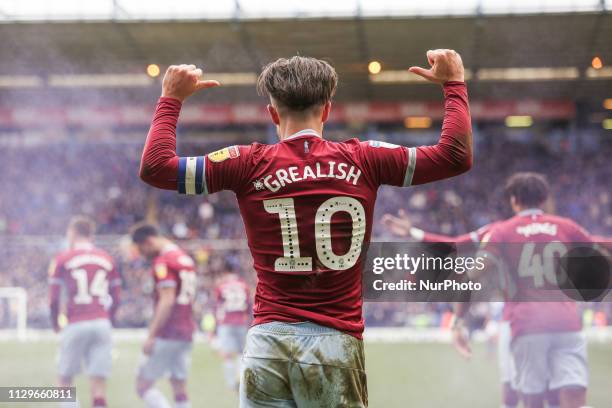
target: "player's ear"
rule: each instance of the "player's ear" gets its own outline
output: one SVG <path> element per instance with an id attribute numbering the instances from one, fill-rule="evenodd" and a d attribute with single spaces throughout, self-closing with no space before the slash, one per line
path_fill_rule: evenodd
<path id="1" fill-rule="evenodd" d="M 325 104 L 322 111 L 322 115 L 321 119 L 322 123 L 324 123 L 328 120 L 331 110 L 331 101 L 329 101 L 325 103 Z"/>
<path id="2" fill-rule="evenodd" d="M 510 198 L 510 203 L 511 207 L 514 212 L 518 212 L 518 204 L 515 196 L 513 195 L 511 195 Z"/>
<path id="3" fill-rule="evenodd" d="M 554 199 L 551 197 L 550 197 L 544 202 L 543 206 L 544 210 L 546 213 L 555 214 L 556 212 L 556 208 Z"/>
<path id="4" fill-rule="evenodd" d="M 271 104 L 268 104 L 267 107 L 268 112 L 273 123 L 278 126 L 280 124 L 280 120 L 278 112 Z"/>

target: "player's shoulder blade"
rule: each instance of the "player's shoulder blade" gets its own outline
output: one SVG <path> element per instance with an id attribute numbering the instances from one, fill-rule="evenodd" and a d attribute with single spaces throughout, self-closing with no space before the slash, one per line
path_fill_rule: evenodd
<path id="1" fill-rule="evenodd" d="M 91 250 L 92 252 L 102 257 L 104 257 L 110 260 L 113 260 L 113 256 L 106 250 L 102 248 L 98 247 L 93 247 Z"/>
<path id="2" fill-rule="evenodd" d="M 579 224 L 574 220 L 570 218 L 556 215 L 547 215 L 547 219 L 552 223 L 556 223 L 563 234 L 572 238 L 578 241 L 583 241 L 584 239 L 591 240 L 587 238 L 590 234 L 586 230 L 586 229 Z"/>

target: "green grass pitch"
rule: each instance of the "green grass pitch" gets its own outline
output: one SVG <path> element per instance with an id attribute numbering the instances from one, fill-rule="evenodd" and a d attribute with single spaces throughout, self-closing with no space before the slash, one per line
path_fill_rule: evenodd
<path id="1" fill-rule="evenodd" d="M 495 356 L 487 352 L 484 345 L 477 345 L 472 361 L 465 361 L 455 353 L 449 345 L 439 344 L 378 344 L 367 344 L 366 353 L 370 406 L 389 408 L 422 407 L 487 408 L 499 406 L 499 388 Z M 0 386 L 48 386 L 54 383 L 54 372 L 57 343 L 51 341 L 31 343 L 0 342 Z M 193 407 L 229 408 L 238 406 L 236 395 L 224 386 L 220 360 L 211 348 L 205 344 L 199 343 L 195 346 L 189 388 Z M 135 342 L 124 342 L 115 345 L 113 374 L 108 385 L 110 407 L 142 407 L 134 391 L 134 378 L 140 355 L 140 345 Z M 589 348 L 591 387 L 589 391 L 589 405 L 596 408 L 612 406 L 612 389 L 610 381 L 612 374 L 612 346 L 608 344 L 592 344 Z M 76 385 L 81 407 L 90 407 L 87 379 L 78 378 Z M 0 403 L 0 407 L 37 408 L 57 406 L 56 404 L 35 404 L 21 403 L 12 405 Z M 169 395 L 169 387 L 164 383 L 160 388 Z"/>

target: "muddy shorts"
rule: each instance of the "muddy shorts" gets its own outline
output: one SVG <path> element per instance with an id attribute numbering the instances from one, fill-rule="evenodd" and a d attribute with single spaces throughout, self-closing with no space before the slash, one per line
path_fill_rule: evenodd
<path id="1" fill-rule="evenodd" d="M 363 342 L 347 334 L 309 322 L 293 323 L 271 322 L 252 327 L 248 332 L 242 367 L 240 390 L 240 408 L 278 407 L 333 408 L 337 407 L 350 408 L 367 407 L 367 393 Z"/>

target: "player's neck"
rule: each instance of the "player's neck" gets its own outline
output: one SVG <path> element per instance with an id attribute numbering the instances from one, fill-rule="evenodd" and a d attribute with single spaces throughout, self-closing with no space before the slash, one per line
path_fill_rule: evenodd
<path id="1" fill-rule="evenodd" d="M 279 138 L 281 141 L 286 139 L 299 132 L 304 130 L 309 129 L 313 130 L 317 135 L 322 136 L 323 124 L 322 122 L 315 120 L 296 120 L 288 119 L 280 123 L 279 130 Z"/>
<path id="2" fill-rule="evenodd" d="M 520 206 L 515 209 L 515 214 L 520 216 L 521 215 L 529 215 L 533 214 L 538 213 L 540 214 L 544 212 L 542 208 L 535 206 Z"/>
<path id="3" fill-rule="evenodd" d="M 156 247 L 158 247 L 156 249 L 161 253 L 169 249 L 174 247 L 175 245 L 172 241 L 164 237 L 159 237 Z"/>
<path id="4" fill-rule="evenodd" d="M 91 247 L 93 243 L 89 240 L 84 238 L 78 238 L 73 240 L 70 244 L 70 248 L 72 249 L 76 249 L 84 247 Z"/>

